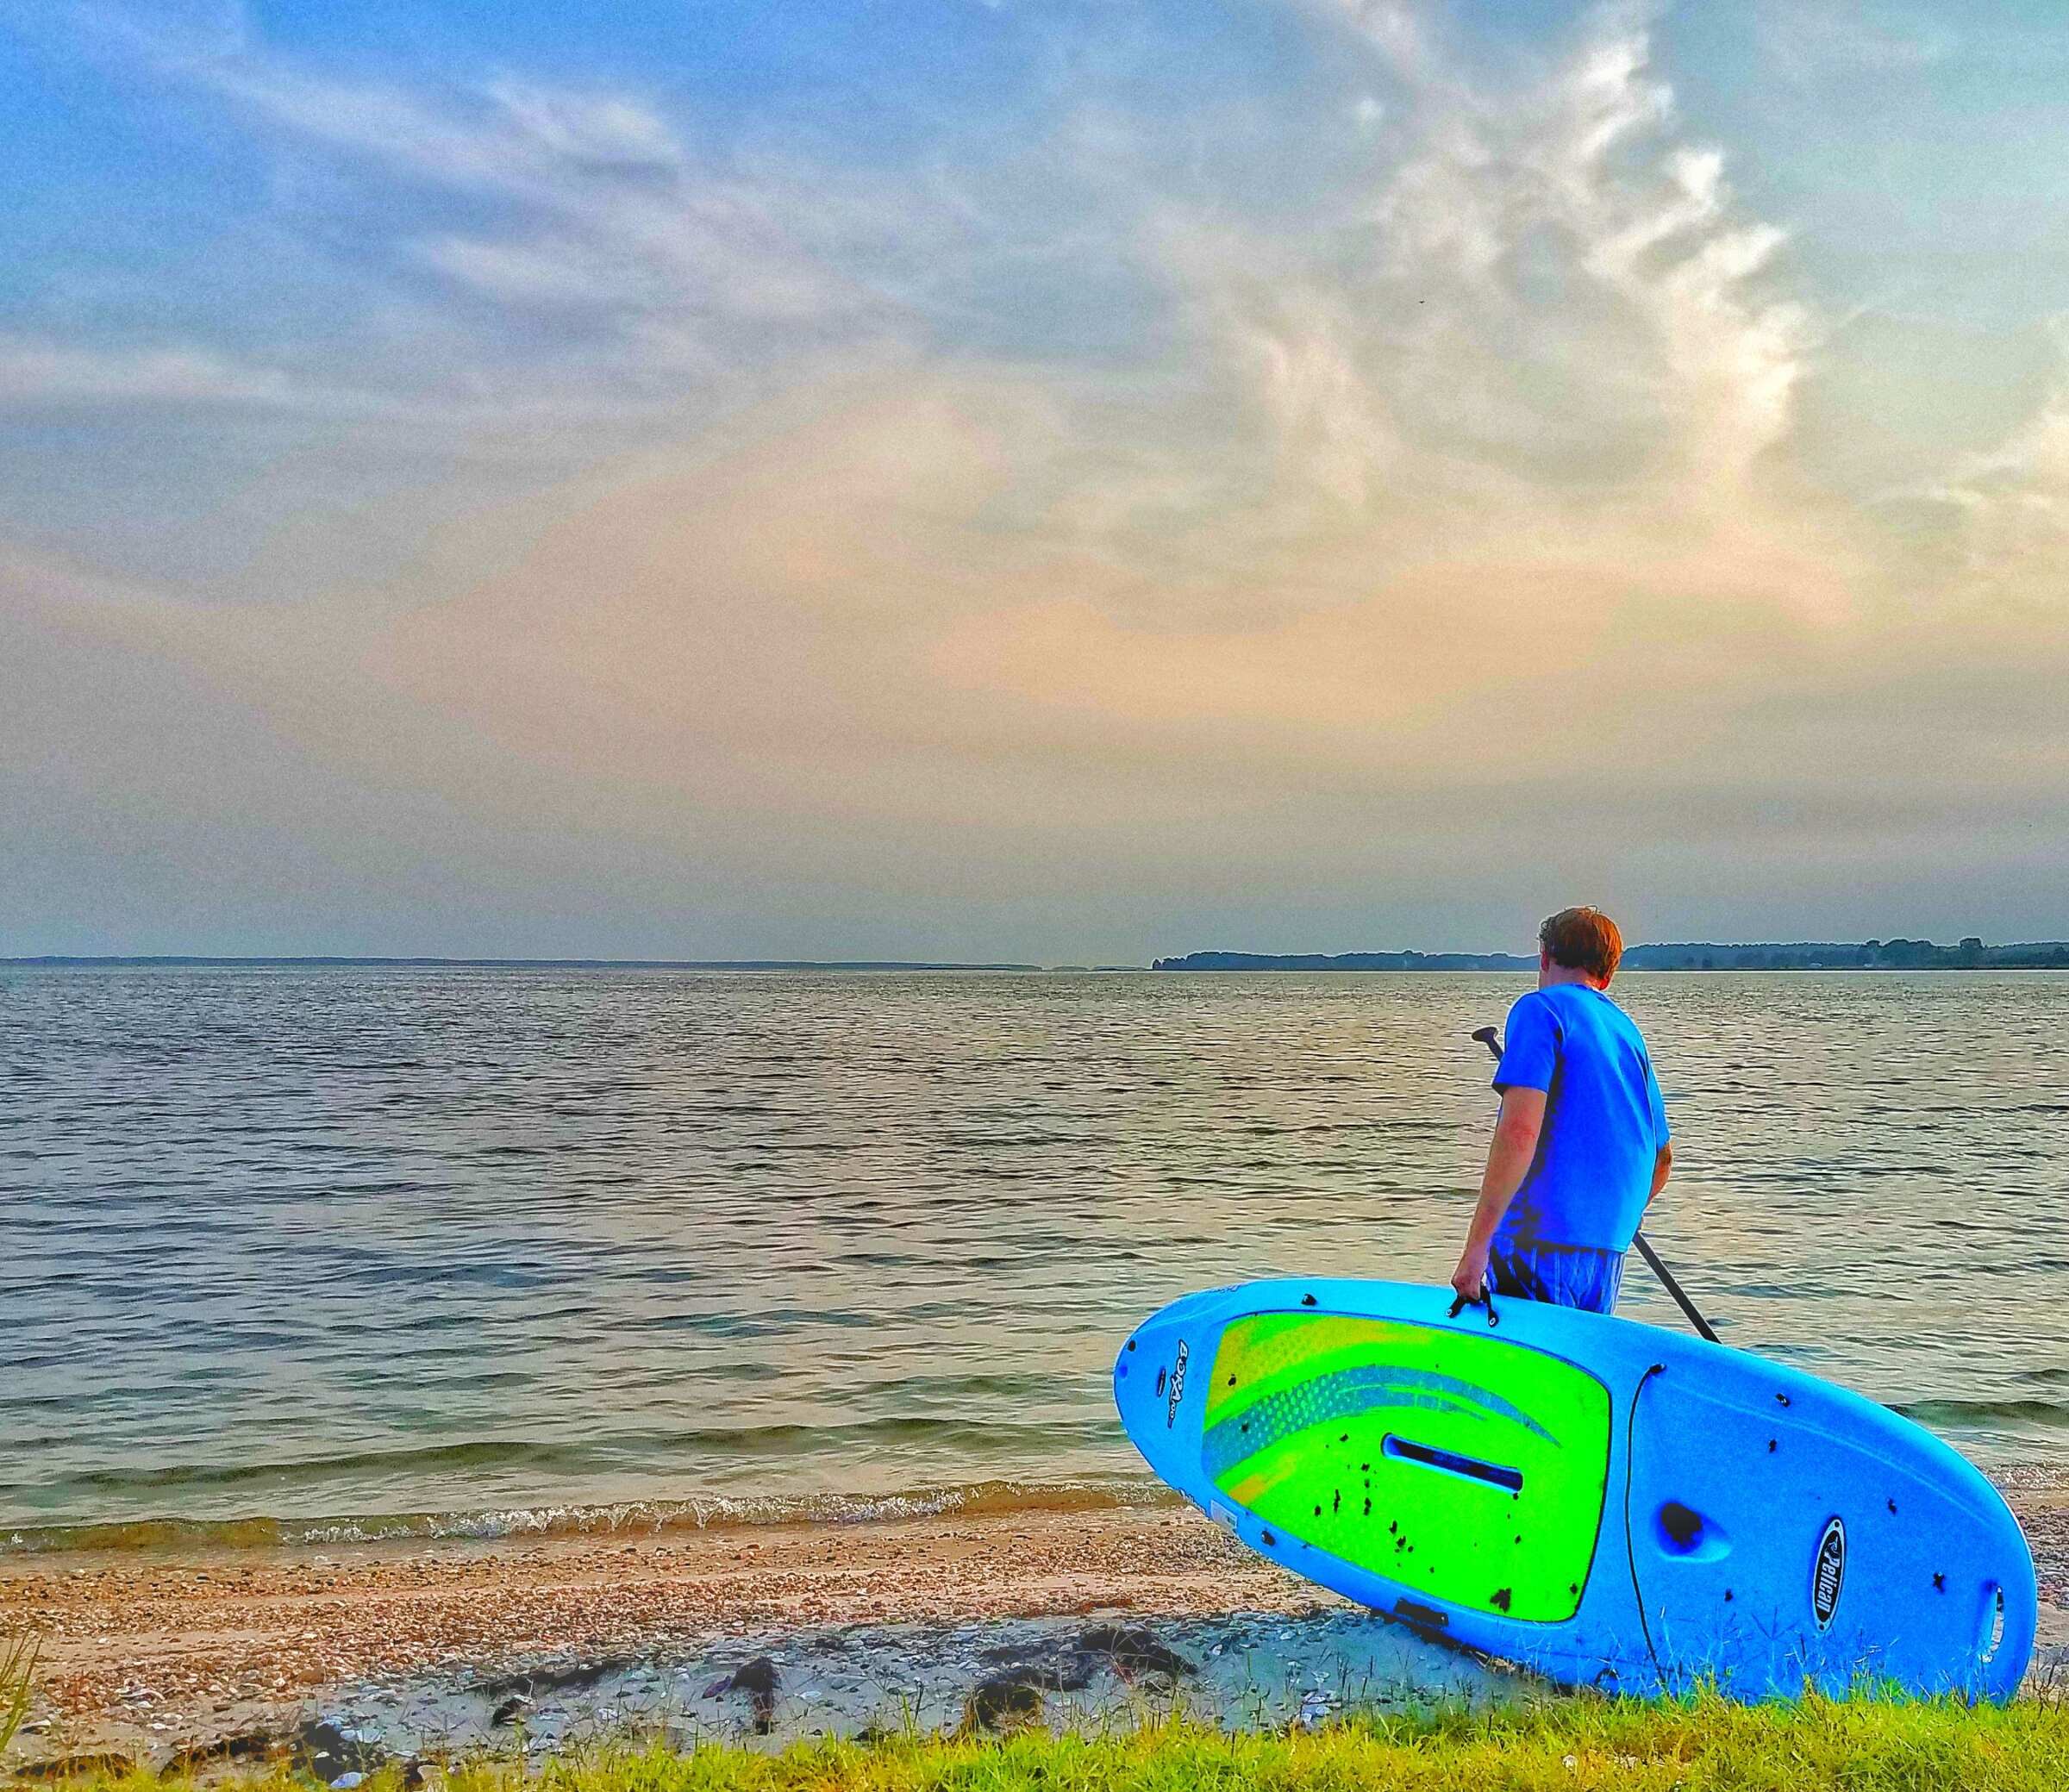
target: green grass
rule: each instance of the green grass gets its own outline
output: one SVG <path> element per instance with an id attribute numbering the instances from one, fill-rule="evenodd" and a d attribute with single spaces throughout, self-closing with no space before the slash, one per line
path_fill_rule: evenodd
<path id="1" fill-rule="evenodd" d="M 2069 1779 L 2069 1707 L 2039 1701 L 1977 1710 L 1954 1704 L 1816 1700 L 1749 1708 L 1702 1696 L 1666 1706 L 1570 1698 L 1529 1708 L 1345 1723 L 1313 1733 L 1230 1734 L 1180 1720 L 1104 1735 L 1052 1737 L 1032 1732 L 1003 1742 L 908 1737 L 878 1743 L 802 1745 L 773 1755 L 716 1745 L 682 1753 L 607 1746 L 535 1767 L 528 1778 L 512 1763 L 485 1760 L 453 1769 L 449 1792 L 1505 1792 L 1761 1789 L 1761 1792 L 1919 1792 L 1940 1787 L 1969 1792 L 2057 1792 Z M 283 1792 L 294 1782 L 279 1771 L 252 1785 Z M 388 1792 L 398 1783 L 392 1770 L 369 1782 L 367 1792 Z M 123 1783 L 136 1792 L 168 1783 L 141 1776 Z"/>
<path id="2" fill-rule="evenodd" d="M 4 1754 L 28 1714 L 38 1649 L 35 1639 L 24 1636 L 0 1643 L 0 1756 Z"/>

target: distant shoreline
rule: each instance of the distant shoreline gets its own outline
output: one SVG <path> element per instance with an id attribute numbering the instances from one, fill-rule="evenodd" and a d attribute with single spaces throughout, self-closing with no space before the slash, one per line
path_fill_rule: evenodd
<path id="1" fill-rule="evenodd" d="M 1991 946 L 1972 936 L 1952 947 L 1922 940 L 1871 940 L 1857 944 L 1830 942 L 1753 943 L 1693 942 L 1642 945 L 1627 951 L 1621 965 L 1629 971 L 1886 971 L 2069 970 L 2069 941 L 2042 941 Z M 1411 951 L 1328 954 L 1270 954 L 1210 950 L 1155 960 L 1151 968 L 1159 971 L 1486 971 L 1520 974 L 1535 972 L 1536 958 L 1504 953 L 1425 953 Z"/>

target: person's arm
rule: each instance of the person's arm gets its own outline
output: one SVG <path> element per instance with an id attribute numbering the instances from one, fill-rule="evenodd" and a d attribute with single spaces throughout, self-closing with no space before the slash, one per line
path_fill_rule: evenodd
<path id="1" fill-rule="evenodd" d="M 1656 1142 L 1656 1154 L 1651 1185 L 1647 1197 L 1647 1208 L 1668 1182 L 1672 1157 L 1670 1130 L 1662 1092 L 1648 1058 L 1646 1065 L 1646 1081 L 1653 1133 Z"/>
<path id="2" fill-rule="evenodd" d="M 1478 1301 L 1483 1293 L 1491 1240 L 1535 1160 L 1547 1100 L 1545 1090 L 1514 1085 L 1505 1090 L 1491 1143 L 1478 1198 L 1465 1246 L 1450 1284 L 1464 1299 Z"/>

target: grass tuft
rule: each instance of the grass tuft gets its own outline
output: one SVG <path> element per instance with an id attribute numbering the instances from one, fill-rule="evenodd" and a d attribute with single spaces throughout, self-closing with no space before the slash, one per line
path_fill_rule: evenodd
<path id="1" fill-rule="evenodd" d="M 456 1763 L 446 1776 L 448 1792 L 2057 1792 L 2069 1779 L 2069 1708 L 2044 1701 L 1973 1708 L 1951 1701 L 1822 1699 L 1747 1708 L 1708 1694 L 1657 1705 L 1578 1697 L 1497 1711 L 1451 1710 L 1421 1718 L 1360 1718 L 1309 1732 L 1231 1733 L 1178 1717 L 1131 1731 L 1055 1737 L 1032 1731 L 1000 1741 L 905 1734 L 871 1744 L 814 1742 L 772 1754 L 721 1745 L 675 1752 L 659 1746 L 607 1745 L 525 1770 L 506 1759 Z M 250 1783 L 256 1792 L 284 1792 L 297 1783 L 279 1772 Z M 368 1783 L 366 1792 L 397 1792 L 400 1776 L 391 1768 Z M 138 1792 L 168 1783 L 141 1776 L 118 1783 Z"/>
<path id="2" fill-rule="evenodd" d="M 35 1638 L 23 1634 L 0 1645 L 0 1754 L 3 1756 L 28 1716 L 33 1692 L 34 1670 L 39 1652 Z"/>

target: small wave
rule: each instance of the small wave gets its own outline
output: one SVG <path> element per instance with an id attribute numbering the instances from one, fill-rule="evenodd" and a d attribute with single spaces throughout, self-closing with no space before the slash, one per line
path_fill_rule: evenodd
<path id="1" fill-rule="evenodd" d="M 2040 1426 L 2053 1429 L 2069 1429 L 2069 1406 L 2031 1398 L 1991 1401 L 1932 1400 L 1899 1405 L 1895 1409 L 1904 1416 L 1928 1427 L 1960 1429 L 2006 1422 Z"/>
<path id="2" fill-rule="evenodd" d="M 806 1451 L 860 1450 L 912 1445 L 964 1452 L 1019 1444 L 1053 1443 L 1066 1433 L 1085 1441 L 1103 1436 L 1103 1420 L 1023 1424 L 987 1423 L 963 1415 L 897 1414 L 830 1427 L 791 1421 L 757 1425 L 620 1433 L 596 1439 L 564 1440 L 524 1436 L 466 1439 L 447 1443 L 352 1451 L 271 1461 L 189 1462 L 83 1470 L 66 1477 L 63 1486 L 100 1495 L 143 1495 L 162 1490 L 223 1489 L 257 1484 L 278 1488 L 326 1483 L 347 1476 L 409 1477 L 491 1469 L 513 1469 L 577 1477 L 607 1470 L 628 1451 L 662 1456 L 795 1457 Z"/>
<path id="3" fill-rule="evenodd" d="M 1107 1509 L 1172 1502 L 1178 1497 L 1153 1480 L 1116 1477 L 1099 1482 L 1034 1483 L 997 1481 L 885 1493 L 786 1495 L 709 1495 L 603 1504 L 547 1504 L 444 1513 L 396 1514 L 294 1519 L 255 1515 L 224 1520 L 151 1519 L 13 1527 L 0 1534 L 0 1554 L 61 1552 L 119 1552 L 183 1549 L 299 1548 L 417 1540 L 475 1540 L 746 1527 L 866 1524 L 957 1514 L 971 1516 Z"/>

